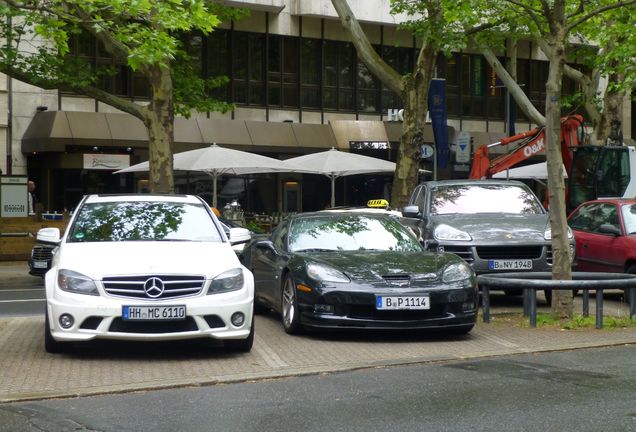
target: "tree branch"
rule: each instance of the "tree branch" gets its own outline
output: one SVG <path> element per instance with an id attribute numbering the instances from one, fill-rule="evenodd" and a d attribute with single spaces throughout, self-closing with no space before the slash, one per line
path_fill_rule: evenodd
<path id="1" fill-rule="evenodd" d="M 607 11 L 623 7 L 629 6 L 636 3 L 636 0 L 630 0 L 626 1 L 621 1 L 608 5 L 598 8 L 588 13 L 572 23 L 566 26 L 566 32 L 570 33 L 574 28 L 595 16 Z"/>
<path id="2" fill-rule="evenodd" d="M 517 6 L 524 10 L 528 14 L 539 30 L 540 32 L 541 30 L 541 21 L 536 11 L 528 6 L 528 5 L 522 3 L 522 2 L 515 0 L 504 0 L 507 1 L 507 2 Z"/>
<path id="3" fill-rule="evenodd" d="M 341 20 L 342 25 L 350 32 L 352 41 L 356 49 L 359 56 L 363 62 L 378 79 L 393 92 L 401 97 L 402 93 L 402 76 L 399 74 L 380 57 L 370 43 L 359 23 L 353 14 L 346 0 L 332 0 L 332 3 L 338 14 Z"/>

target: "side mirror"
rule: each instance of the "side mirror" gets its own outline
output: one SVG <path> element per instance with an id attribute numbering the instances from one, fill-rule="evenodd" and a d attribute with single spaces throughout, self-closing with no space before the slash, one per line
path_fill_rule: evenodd
<path id="1" fill-rule="evenodd" d="M 55 245 L 59 245 L 61 238 L 60 232 L 59 228 L 51 227 L 49 228 L 43 228 L 38 230 L 36 238 L 37 242 L 51 244 Z"/>
<path id="2" fill-rule="evenodd" d="M 243 243 L 247 243 L 251 238 L 251 234 L 249 230 L 245 228 L 236 227 L 229 229 L 229 236 L 230 244 L 235 245 Z"/>
<path id="3" fill-rule="evenodd" d="M 422 214 L 419 210 L 419 206 L 407 206 L 403 208 L 402 213 L 404 217 L 413 218 L 419 218 L 423 215 Z"/>
<path id="4" fill-rule="evenodd" d="M 255 243 L 254 244 L 255 247 L 259 249 L 268 249 L 274 252 L 275 250 L 274 246 L 272 241 L 268 240 L 260 240 Z"/>
<path id="5" fill-rule="evenodd" d="M 620 236 L 621 234 L 620 228 L 614 225 L 610 224 L 602 224 L 599 228 L 599 233 L 608 234 L 610 234 L 616 236 Z"/>

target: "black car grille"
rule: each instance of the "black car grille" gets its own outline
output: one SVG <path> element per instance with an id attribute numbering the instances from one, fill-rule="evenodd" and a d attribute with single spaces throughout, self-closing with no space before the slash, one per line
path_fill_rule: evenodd
<path id="1" fill-rule="evenodd" d="M 472 263 L 474 260 L 473 253 L 471 247 L 461 246 L 444 246 L 444 251 L 446 252 L 453 253 L 457 255 L 461 258 L 468 263 Z"/>
<path id="2" fill-rule="evenodd" d="M 548 246 L 546 252 L 546 260 L 549 265 L 551 265 L 553 264 L 553 260 L 552 247 L 550 246 Z"/>
<path id="3" fill-rule="evenodd" d="M 357 319 L 365 319 L 395 321 L 407 321 L 422 320 L 445 317 L 447 315 L 445 305 L 432 305 L 430 310 L 388 310 L 386 311 L 378 310 L 372 305 L 344 305 L 336 308 L 336 315 L 345 315 L 350 318 Z"/>
<path id="4" fill-rule="evenodd" d="M 105 291 L 109 294 L 114 296 L 132 298 L 151 298 L 156 299 L 175 298 L 195 295 L 200 293 L 204 286 L 205 282 L 204 276 L 196 275 L 141 275 L 139 276 L 126 276 L 104 277 L 102 281 Z M 145 289 L 145 283 L 152 278 L 156 278 L 161 281 L 163 288 L 163 292 L 157 296 L 147 296 Z"/>
<path id="5" fill-rule="evenodd" d="M 173 333 L 193 331 L 197 331 L 198 327 L 192 317 L 186 317 L 186 319 L 182 321 L 127 321 L 120 318 L 115 318 L 112 322 L 109 329 L 110 332 L 125 333 L 161 334 L 168 333 Z"/>
<path id="6" fill-rule="evenodd" d="M 50 261 L 52 258 L 52 252 L 55 246 L 35 245 L 32 250 L 32 256 L 33 260 L 38 261 Z"/>
<path id="7" fill-rule="evenodd" d="M 482 259 L 537 259 L 541 257 L 544 246 L 476 246 L 477 255 Z"/>
<path id="8" fill-rule="evenodd" d="M 385 275 L 381 277 L 391 286 L 405 287 L 410 285 L 410 276 L 408 275 Z"/>

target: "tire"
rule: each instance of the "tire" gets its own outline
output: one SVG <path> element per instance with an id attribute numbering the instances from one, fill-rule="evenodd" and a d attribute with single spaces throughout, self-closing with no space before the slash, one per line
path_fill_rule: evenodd
<path id="1" fill-rule="evenodd" d="M 250 332 L 247 338 L 243 339 L 229 339 L 224 342 L 225 348 L 231 351 L 236 352 L 246 353 L 251 351 L 253 345 L 255 330 L 255 325 L 254 318 L 252 318 L 252 322 Z"/>
<path id="2" fill-rule="evenodd" d="M 547 289 L 543 291 L 545 292 L 544 293 L 546 300 L 548 306 L 551 306 L 552 302 L 552 290 Z"/>
<path id="3" fill-rule="evenodd" d="M 48 307 L 46 312 L 45 310 L 45 320 L 44 339 L 44 343 L 46 352 L 53 354 L 57 354 L 62 353 L 66 350 L 66 343 L 56 341 L 51 334 L 50 324 L 49 320 L 48 311 Z"/>
<path id="4" fill-rule="evenodd" d="M 631 304 L 630 301 L 629 294 L 630 290 L 626 288 L 626 289 L 623 290 L 623 294 L 624 300 L 627 304 Z M 636 264 L 634 264 L 627 268 L 626 273 L 631 274 L 636 274 Z"/>
<path id="5" fill-rule="evenodd" d="M 297 301 L 297 297 L 295 285 L 291 276 L 287 275 L 283 283 L 281 297 L 281 319 L 283 327 L 286 333 L 291 334 L 298 334 L 301 332 L 302 328 L 300 321 L 300 315 Z"/>

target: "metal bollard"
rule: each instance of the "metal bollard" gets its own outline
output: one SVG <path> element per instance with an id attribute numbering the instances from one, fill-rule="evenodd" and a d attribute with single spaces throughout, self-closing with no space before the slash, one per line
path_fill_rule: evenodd
<path id="1" fill-rule="evenodd" d="M 582 304 L 583 309 L 583 316 L 588 318 L 589 314 L 589 288 L 588 290 L 587 288 L 583 290 L 583 301 L 582 299 L 583 305 Z"/>
<path id="2" fill-rule="evenodd" d="M 485 323 L 489 323 L 490 321 L 490 313 L 489 306 L 490 308 L 489 295 L 489 290 L 488 286 L 482 286 L 482 302 L 483 318 L 483 322 Z"/>
<path id="3" fill-rule="evenodd" d="M 596 293 L 596 328 L 600 330 L 603 326 L 603 288 L 598 288 L 597 286 Z"/>

